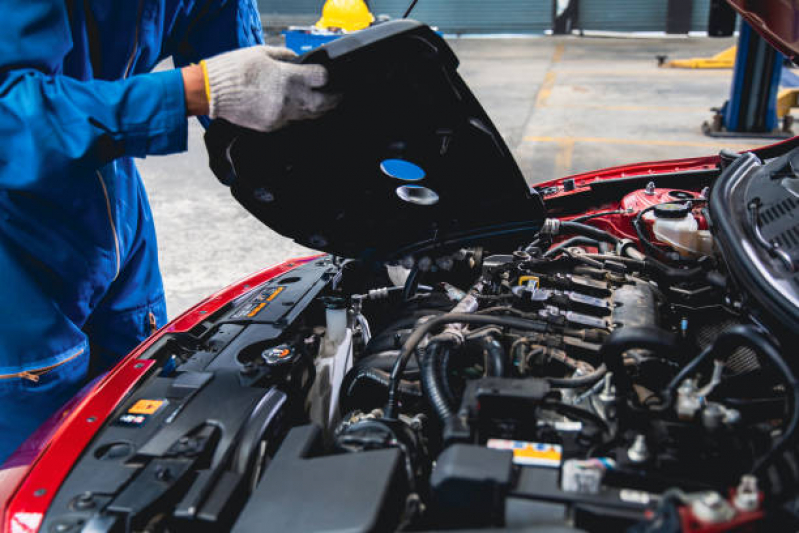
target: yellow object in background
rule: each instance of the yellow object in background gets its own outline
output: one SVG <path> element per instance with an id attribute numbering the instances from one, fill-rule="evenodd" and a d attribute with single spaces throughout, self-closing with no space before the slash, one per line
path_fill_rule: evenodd
<path id="1" fill-rule="evenodd" d="M 730 69 L 734 66 L 736 54 L 736 46 L 733 46 L 709 58 L 695 58 L 680 60 L 673 60 L 668 62 L 663 66 L 671 68 L 704 69 Z"/>
<path id="2" fill-rule="evenodd" d="M 360 30 L 369 27 L 374 21 L 374 17 L 366 5 L 363 0 L 327 0 L 322 11 L 322 16 L 315 26 L 320 29 L 340 29 L 349 32 Z"/>
<path id="3" fill-rule="evenodd" d="M 789 114 L 792 108 L 799 106 L 799 88 L 784 88 L 779 90 L 777 100 L 777 114 L 778 118 L 782 118 Z"/>

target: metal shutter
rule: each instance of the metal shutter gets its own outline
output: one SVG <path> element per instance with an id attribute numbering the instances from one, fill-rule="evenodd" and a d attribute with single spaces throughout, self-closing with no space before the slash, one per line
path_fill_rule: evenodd
<path id="1" fill-rule="evenodd" d="M 692 22 L 691 27 L 692 31 L 707 31 L 708 25 L 710 6 L 710 0 L 693 0 Z"/>
<path id="2" fill-rule="evenodd" d="M 437 28 L 446 33 L 540 33 L 552 27 L 553 0 L 419 0 L 412 17 Z M 285 24 L 302 24 L 320 15 L 323 2 L 318 0 L 259 0 L 258 4 L 266 26 L 278 22 Z M 370 0 L 369 5 L 375 15 L 386 14 L 396 18 L 401 16 L 409 4 L 409 0 Z"/>
<path id="3" fill-rule="evenodd" d="M 630 31 L 665 31 L 667 12 L 667 0 L 581 0 L 579 10 L 580 27 L 586 30 L 615 31 L 623 32 Z"/>
<path id="4" fill-rule="evenodd" d="M 668 6 L 668 0 L 580 0 L 580 26 L 587 30 L 618 31 L 665 31 Z M 709 12 L 709 0 L 693 0 L 691 19 L 691 31 L 706 31 Z"/>

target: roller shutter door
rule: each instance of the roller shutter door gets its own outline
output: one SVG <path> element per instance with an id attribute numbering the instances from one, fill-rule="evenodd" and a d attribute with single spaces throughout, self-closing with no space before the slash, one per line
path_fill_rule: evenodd
<path id="1" fill-rule="evenodd" d="M 586 30 L 612 31 L 623 32 L 643 31 L 662 32 L 666 30 L 666 21 L 668 9 L 668 0 L 580 0 L 580 26 Z M 693 0 L 691 16 L 691 31 L 706 31 L 709 11 L 709 0 Z"/>
<path id="2" fill-rule="evenodd" d="M 540 33 L 552 27 L 552 0 L 420 0 L 411 17 L 437 27 L 445 33 Z M 295 19 L 299 25 L 305 23 L 321 14 L 321 7 L 325 2 L 318 0 L 259 0 L 258 4 L 266 25 L 279 21 L 289 24 Z M 386 14 L 396 18 L 400 17 L 409 4 L 409 0 L 371 0 L 369 4 L 374 15 Z"/>

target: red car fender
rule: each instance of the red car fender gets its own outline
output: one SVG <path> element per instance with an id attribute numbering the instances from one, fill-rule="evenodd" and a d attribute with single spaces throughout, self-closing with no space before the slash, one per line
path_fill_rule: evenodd
<path id="1" fill-rule="evenodd" d="M 166 333 L 187 331 L 229 302 L 267 281 L 319 257 L 318 255 L 287 261 L 259 272 L 221 290 L 188 310 L 155 333 L 125 357 L 109 372 L 91 384 L 53 416 L 13 454 L 0 470 L 0 533 L 32 533 L 37 531 L 54 496 L 73 465 L 110 414 L 154 364 L 153 360 L 138 360 L 139 355 Z"/>

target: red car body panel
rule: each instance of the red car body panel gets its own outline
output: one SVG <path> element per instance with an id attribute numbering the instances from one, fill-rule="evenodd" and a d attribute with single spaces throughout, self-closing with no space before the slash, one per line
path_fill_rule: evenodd
<path id="1" fill-rule="evenodd" d="M 753 0 L 727 0 L 732 6 L 755 30 L 766 38 L 774 47 L 793 60 L 799 56 L 799 0 L 783 0 L 775 1 Z"/>

